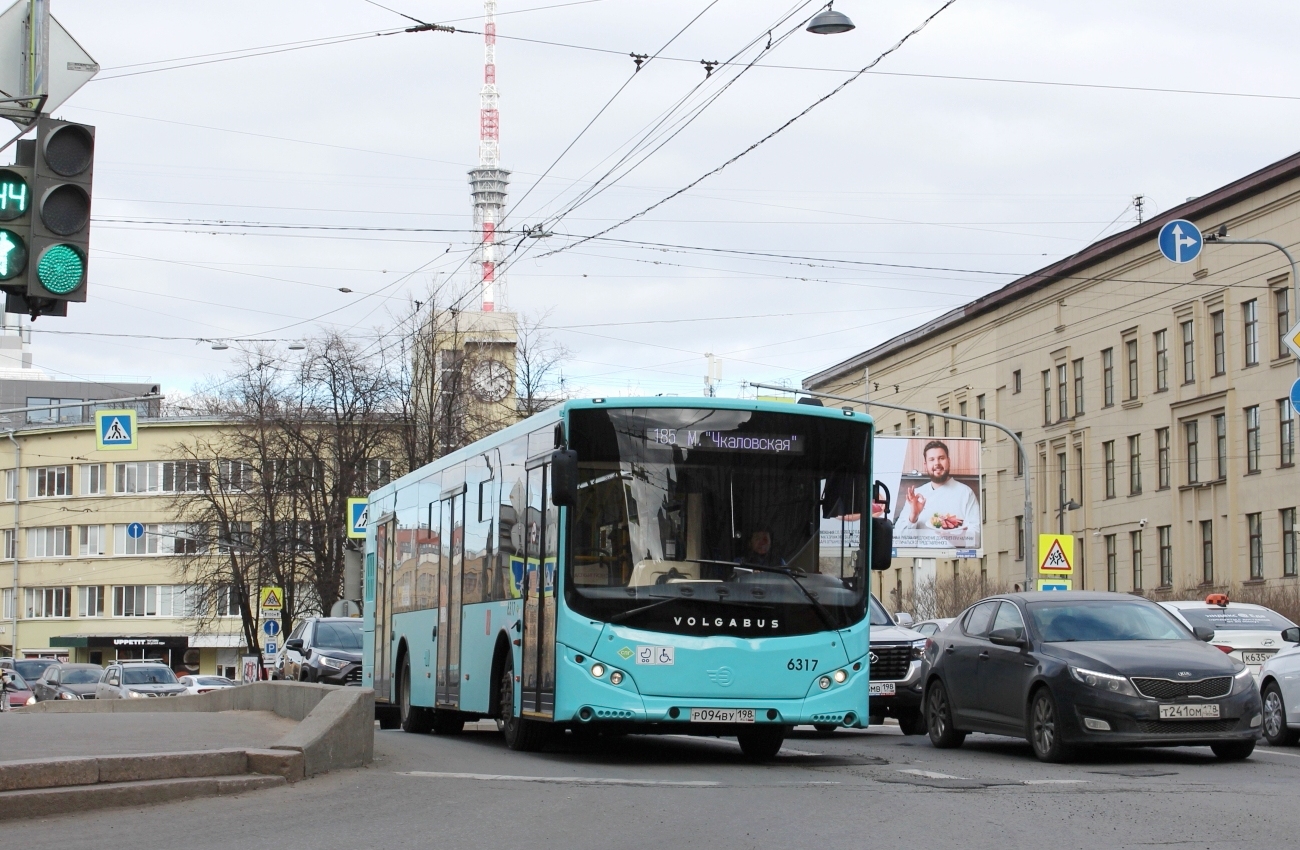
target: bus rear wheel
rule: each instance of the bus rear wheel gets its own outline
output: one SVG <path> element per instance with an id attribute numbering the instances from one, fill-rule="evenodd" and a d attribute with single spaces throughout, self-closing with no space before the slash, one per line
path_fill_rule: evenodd
<path id="1" fill-rule="evenodd" d="M 515 681 L 513 653 L 507 655 L 504 669 L 498 691 L 498 722 L 508 748 L 518 751 L 539 751 L 545 746 L 548 729 L 544 724 L 517 716 L 514 709 L 514 689 Z"/>
<path id="2" fill-rule="evenodd" d="M 782 747 L 786 734 L 786 726 L 773 724 L 759 726 L 739 732 L 737 738 L 740 747 L 745 756 L 752 761 L 766 761 L 774 758 Z"/>
<path id="3" fill-rule="evenodd" d="M 405 732 L 412 733 L 427 733 L 432 727 L 431 716 L 432 712 L 428 708 L 411 705 L 411 675 L 409 657 L 406 657 L 401 670 L 399 688 L 399 705 L 401 729 Z"/>

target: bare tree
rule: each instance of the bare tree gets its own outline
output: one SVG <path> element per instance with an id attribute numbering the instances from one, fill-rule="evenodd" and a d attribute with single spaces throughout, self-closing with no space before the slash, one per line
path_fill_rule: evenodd
<path id="1" fill-rule="evenodd" d="M 549 311 L 540 314 L 520 316 L 517 320 L 516 364 L 518 408 L 521 416 L 529 416 L 553 406 L 568 397 L 561 367 L 571 354 L 565 345 L 555 340 L 545 326 L 550 316 Z"/>

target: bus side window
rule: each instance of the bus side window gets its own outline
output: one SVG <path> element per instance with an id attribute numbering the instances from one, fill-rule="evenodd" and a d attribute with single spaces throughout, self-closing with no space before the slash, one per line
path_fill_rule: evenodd
<path id="1" fill-rule="evenodd" d="M 499 488 L 497 498 L 497 512 L 495 557 L 496 569 L 492 590 L 493 600 L 507 600 L 520 597 L 519 581 L 523 572 L 523 527 L 516 522 L 522 513 L 525 496 L 525 463 L 527 452 L 527 437 L 519 437 L 499 447 Z"/>

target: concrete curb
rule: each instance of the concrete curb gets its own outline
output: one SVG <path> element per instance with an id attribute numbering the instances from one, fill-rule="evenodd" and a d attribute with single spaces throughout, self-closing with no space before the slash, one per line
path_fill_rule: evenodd
<path id="1" fill-rule="evenodd" d="M 262 750 L 224 749 L 201 751 L 0 762 L 0 801 L 7 800 L 10 792 L 122 783 L 145 782 L 252 774 L 274 775 L 291 782 L 303 777 L 304 757 L 301 752 L 290 750 Z M 4 817 L 4 807 L 0 805 L 0 817 Z"/>
<path id="2" fill-rule="evenodd" d="M 284 785 L 286 781 L 282 776 L 252 775 L 210 776 L 30 789 L 6 792 L 0 799 L 5 803 L 0 808 L 0 820 L 51 815 L 109 807 L 136 806 L 201 797 L 235 794 Z"/>

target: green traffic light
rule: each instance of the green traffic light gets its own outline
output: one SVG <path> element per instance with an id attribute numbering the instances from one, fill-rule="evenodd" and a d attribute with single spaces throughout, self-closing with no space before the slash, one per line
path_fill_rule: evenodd
<path id="1" fill-rule="evenodd" d="M 85 263 L 80 253 L 74 247 L 64 244 L 54 244 L 42 254 L 37 266 L 37 276 L 43 288 L 56 295 L 65 295 L 72 292 L 82 285 L 85 274 Z"/>

